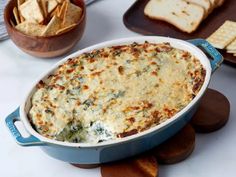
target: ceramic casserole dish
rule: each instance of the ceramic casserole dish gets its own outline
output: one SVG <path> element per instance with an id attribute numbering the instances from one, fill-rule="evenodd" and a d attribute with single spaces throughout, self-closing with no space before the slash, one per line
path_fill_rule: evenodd
<path id="1" fill-rule="evenodd" d="M 23 146 L 38 146 L 46 153 L 50 156 L 63 161 L 75 164 L 97 164 L 109 162 L 135 155 L 148 150 L 158 145 L 173 135 L 183 127 L 192 117 L 198 107 L 199 101 L 208 87 L 212 73 L 218 68 L 223 61 L 221 54 L 206 41 L 202 39 L 198 39 L 187 41 L 166 37 L 149 36 L 137 37 L 126 38 L 100 43 L 79 51 L 67 57 L 52 67 L 52 69 L 46 73 L 43 74 L 33 85 L 21 106 L 7 117 L 5 121 L 7 126 L 17 143 Z M 105 47 L 136 43 L 143 43 L 146 41 L 153 43 L 159 43 L 168 42 L 175 48 L 182 49 L 189 52 L 198 59 L 206 71 L 205 80 L 200 90 L 190 103 L 179 112 L 169 119 L 162 123 L 139 133 L 126 137 L 94 144 L 90 143 L 74 143 L 58 141 L 51 139 L 45 137 L 36 132 L 29 122 L 27 115 L 31 106 L 31 99 L 32 95 L 35 91 L 37 83 L 50 75 L 57 67 L 65 62 L 70 58 L 78 56 L 96 49 L 100 49 Z M 15 121 L 21 121 L 27 131 L 31 135 L 28 137 L 23 137 L 15 125 Z M 207 55 L 211 57 L 213 59 L 208 59 Z"/>

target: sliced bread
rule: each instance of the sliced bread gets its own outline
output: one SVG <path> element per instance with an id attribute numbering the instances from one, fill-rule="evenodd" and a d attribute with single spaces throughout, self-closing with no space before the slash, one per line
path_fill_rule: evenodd
<path id="1" fill-rule="evenodd" d="M 213 8 L 214 9 L 217 7 L 221 6 L 223 4 L 224 0 L 210 0 L 211 4 L 212 2 Z"/>
<path id="2" fill-rule="evenodd" d="M 203 19 L 205 13 L 204 8 L 198 5 L 189 3 L 184 0 L 150 0 L 145 7 L 144 12 L 144 14 L 153 19 L 156 19 L 165 21 L 175 26 L 181 30 L 182 31 L 189 33 L 191 33 L 196 30 L 200 23 Z"/>
<path id="3" fill-rule="evenodd" d="M 213 6 L 217 6 L 216 5 L 219 0 L 210 0 L 210 1 Z"/>
<path id="4" fill-rule="evenodd" d="M 212 6 L 211 2 L 208 0 L 185 0 L 188 2 L 196 4 L 204 8 L 205 12 L 204 14 L 204 18 L 206 18 L 211 10 Z"/>
<path id="5" fill-rule="evenodd" d="M 221 4 L 222 6 L 225 0 L 218 0 L 217 4 L 216 5 L 218 8 L 219 6 L 220 8 Z"/>
<path id="6" fill-rule="evenodd" d="M 212 7 L 209 13 L 209 14 L 216 8 L 221 6 L 224 2 L 224 0 L 209 0 L 211 3 Z"/>

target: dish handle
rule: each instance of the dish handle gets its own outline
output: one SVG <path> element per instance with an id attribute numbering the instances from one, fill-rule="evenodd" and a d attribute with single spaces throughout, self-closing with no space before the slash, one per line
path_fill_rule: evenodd
<path id="1" fill-rule="evenodd" d="M 210 55 L 211 59 L 210 57 L 210 62 L 212 70 L 213 73 L 216 69 L 218 69 L 221 64 L 223 61 L 224 60 L 223 57 L 218 50 L 215 49 L 210 43 L 203 39 L 192 39 L 194 40 L 189 40 L 187 41 L 201 49 L 205 53 L 209 55 Z"/>
<path id="2" fill-rule="evenodd" d="M 19 110 L 19 106 L 17 109 L 6 117 L 5 122 L 12 135 L 18 144 L 24 146 L 35 146 L 44 145 L 44 143 L 37 138 L 35 136 L 31 135 L 28 137 L 23 137 L 15 125 L 15 122 L 20 121 L 21 121 L 20 119 Z"/>

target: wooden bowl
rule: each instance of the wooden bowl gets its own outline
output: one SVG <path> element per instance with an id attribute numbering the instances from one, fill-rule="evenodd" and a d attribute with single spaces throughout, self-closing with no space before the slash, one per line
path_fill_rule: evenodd
<path id="1" fill-rule="evenodd" d="M 9 36 L 15 44 L 17 46 L 23 51 L 33 56 L 44 58 L 47 58 L 59 56 L 67 52 L 72 49 L 75 45 L 81 38 L 84 32 L 86 21 L 86 7 L 83 0 L 71 0 L 73 3 L 81 7 L 83 11 L 80 19 L 77 25 L 72 29 L 64 33 L 58 35 L 46 37 L 40 37 L 27 35 L 19 31 L 14 27 L 11 25 L 10 20 L 14 21 L 13 9 L 17 4 L 17 0 L 10 0 L 6 7 L 5 6 L 4 15 L 4 19 Z"/>

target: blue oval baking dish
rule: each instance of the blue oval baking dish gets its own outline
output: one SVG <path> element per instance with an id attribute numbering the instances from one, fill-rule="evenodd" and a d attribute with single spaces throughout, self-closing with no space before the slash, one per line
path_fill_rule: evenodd
<path id="1" fill-rule="evenodd" d="M 50 156 L 63 161 L 75 164 L 97 164 L 109 162 L 129 157 L 146 151 L 158 145 L 173 135 L 183 127 L 192 117 L 198 107 L 199 101 L 208 87 L 212 73 L 218 68 L 223 61 L 223 58 L 219 52 L 206 41 L 202 39 L 198 39 L 186 41 L 166 37 L 148 36 L 141 37 L 136 37 L 126 38 L 100 43 L 79 51 L 65 58 L 55 65 L 47 72 L 42 75 L 33 85 L 21 106 L 8 116 L 5 121 L 7 126 L 17 143 L 23 146 L 38 146 L 42 148 L 42 150 Z M 81 53 L 89 52 L 95 49 L 125 44 L 130 44 L 134 42 L 141 43 L 146 41 L 153 43 L 158 43 L 169 42 L 173 47 L 186 50 L 199 59 L 206 71 L 205 81 L 204 82 L 201 89 L 194 99 L 183 109 L 172 117 L 166 121 L 149 129 L 137 134 L 115 140 L 111 140 L 95 144 L 87 143 L 73 143 L 57 141 L 44 137 L 35 131 L 28 120 L 27 115 L 31 105 L 31 97 L 35 90 L 36 83 L 45 78 L 49 75 L 60 65 L 68 59 L 83 54 Z M 21 135 L 15 124 L 16 121 L 22 121 L 26 130 L 31 135 L 26 138 Z M 207 57 L 205 53 L 211 56 L 211 60 Z"/>

